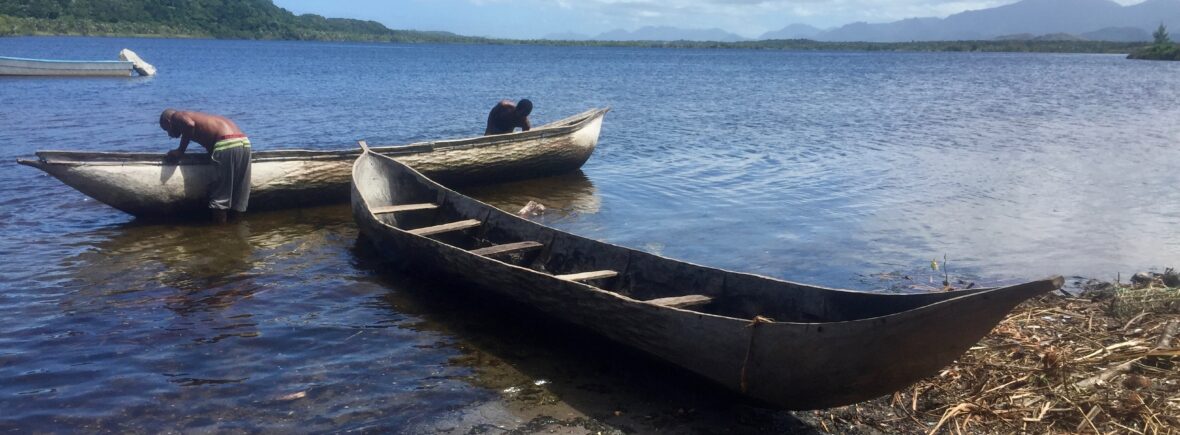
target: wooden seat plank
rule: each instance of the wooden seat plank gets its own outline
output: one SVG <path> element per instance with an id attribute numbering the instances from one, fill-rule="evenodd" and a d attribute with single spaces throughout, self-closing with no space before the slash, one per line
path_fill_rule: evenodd
<path id="1" fill-rule="evenodd" d="M 596 279 L 600 279 L 614 277 L 618 275 L 618 272 L 611 270 L 601 270 L 599 271 L 595 271 L 561 275 L 556 275 L 557 278 L 572 281 L 584 281 Z"/>
<path id="2" fill-rule="evenodd" d="M 372 214 L 383 214 L 400 212 L 421 210 L 434 209 L 438 208 L 438 205 L 429 203 L 422 203 L 418 204 L 406 204 L 377 207 L 371 209 Z"/>
<path id="3" fill-rule="evenodd" d="M 523 241 L 525 242 L 520 242 L 497 245 L 473 250 L 469 251 L 476 255 L 487 256 L 518 252 L 528 251 L 541 248 L 543 244 L 533 241 Z"/>
<path id="4" fill-rule="evenodd" d="M 687 295 L 683 296 L 669 297 L 649 300 L 645 302 L 657 305 L 675 308 L 686 308 L 704 305 L 712 302 L 713 298 L 708 296 L 700 295 Z"/>
<path id="5" fill-rule="evenodd" d="M 420 228 L 406 231 L 409 233 L 421 236 L 426 236 L 455 231 L 463 230 L 479 226 L 481 223 L 479 220 L 471 219 L 466 220 Z"/>

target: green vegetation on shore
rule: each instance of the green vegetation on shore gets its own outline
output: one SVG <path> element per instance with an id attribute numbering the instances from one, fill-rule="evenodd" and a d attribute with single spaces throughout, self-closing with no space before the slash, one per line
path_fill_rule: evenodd
<path id="1" fill-rule="evenodd" d="M 62 35 L 192 37 L 199 38 L 355 41 L 418 43 L 468 43 L 477 44 L 678 48 L 717 48 L 810 51 L 989 52 L 1130 53 L 1141 44 L 1098 41 L 996 40 L 972 41 L 942 41 L 890 43 L 852 42 L 822 42 L 802 39 L 729 42 L 667 41 L 574 41 L 497 39 L 462 36 L 447 32 L 392 30 L 377 22 L 350 19 L 328 18 L 312 14 L 296 15 L 265 0 L 0 0 L 0 35 Z"/>
<path id="2" fill-rule="evenodd" d="M 327 18 L 312 14 L 296 15 L 267 0 L 0 0 L 0 35 L 68 35 L 193 37 L 209 38 L 406 42 L 480 42 L 481 38 L 464 37 L 450 33 L 392 30 L 377 22 L 351 19 Z"/>
<path id="3" fill-rule="evenodd" d="M 1153 45 L 1136 50 L 1127 57 L 1131 59 L 1156 60 L 1180 60 L 1180 44 L 1176 44 L 1172 42 L 1165 26 L 1162 23 L 1157 30 L 1153 33 L 1154 40 Z"/>
<path id="4" fill-rule="evenodd" d="M 920 41 L 893 43 L 859 42 L 827 42 L 801 39 L 769 40 L 730 42 L 671 41 L 607 41 L 495 40 L 490 42 L 502 44 L 522 44 L 578 46 L 645 47 L 674 48 L 718 48 L 805 51 L 885 51 L 908 52 L 1048 52 L 1071 53 L 1127 53 L 1141 44 L 1135 43 L 1096 41 L 1052 41 L 1018 40 L 944 41 Z"/>

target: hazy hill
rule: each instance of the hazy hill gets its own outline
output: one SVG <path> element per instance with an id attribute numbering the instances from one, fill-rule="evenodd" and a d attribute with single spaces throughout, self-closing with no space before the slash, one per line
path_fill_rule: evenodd
<path id="1" fill-rule="evenodd" d="M 816 27 L 804 24 L 795 23 L 778 30 L 764 33 L 758 38 L 763 40 L 776 39 L 814 39 L 816 35 L 820 34 L 823 30 Z"/>
<path id="2" fill-rule="evenodd" d="M 1134 27 L 1109 27 L 1085 33 L 1079 35 L 1088 40 L 1128 42 L 1148 42 L 1153 40 L 1150 32 L 1142 28 Z"/>
<path id="3" fill-rule="evenodd" d="M 1053 33 L 1042 35 L 1035 35 L 1027 33 L 1020 33 L 1022 34 L 1004 35 L 992 39 L 999 41 L 1090 41 L 1087 37 L 1066 33 Z"/>
<path id="4" fill-rule="evenodd" d="M 1055 33 L 1080 33 L 1114 25 L 1109 19 L 1122 13 L 1123 7 L 1110 0 L 1024 0 L 1019 2 L 984 10 L 969 11 L 949 16 L 939 23 L 940 27 L 955 29 L 959 31 L 977 34 L 1003 34 L 1029 32 L 1038 34 Z"/>
<path id="5" fill-rule="evenodd" d="M 1149 0 L 1132 6 L 1122 6 L 1110 0 L 1025 0 L 989 9 L 962 12 L 943 18 L 914 18 L 888 23 L 854 23 L 814 35 L 815 39 L 823 41 L 854 41 L 887 42 L 953 40 L 987 40 L 1006 35 L 1029 34 L 1033 35 L 1062 34 L 1080 35 L 1087 39 L 1114 38 L 1108 40 L 1119 41 L 1142 40 L 1133 28 L 1148 33 L 1161 23 L 1173 28 L 1180 28 L 1180 0 Z"/>
<path id="6" fill-rule="evenodd" d="M 1038 36 L 1030 33 L 1018 33 L 1020 34 L 1003 35 L 993 38 L 993 40 L 1002 41 L 1030 41 L 1036 38 Z"/>
<path id="7" fill-rule="evenodd" d="M 1033 41 L 1085 41 L 1086 39 L 1077 35 L 1072 34 L 1068 33 L 1051 33 L 1049 34 L 1043 35 L 1033 38 Z"/>

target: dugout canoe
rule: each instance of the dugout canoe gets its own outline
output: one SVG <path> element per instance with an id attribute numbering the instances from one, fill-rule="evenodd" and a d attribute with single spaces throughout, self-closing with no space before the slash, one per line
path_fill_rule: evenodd
<path id="1" fill-rule="evenodd" d="M 589 158 L 597 144 L 604 114 L 610 109 L 594 109 L 523 132 L 463 139 L 416 143 L 402 146 L 373 147 L 373 151 L 391 156 L 451 186 L 511 180 L 557 174 L 577 169 Z M 215 176 L 208 154 L 188 153 L 176 164 L 164 164 L 162 153 L 131 153 L 42 151 L 36 153 L 37 159 L 20 159 L 18 163 L 41 169 L 64 183 L 99 201 L 130 214 L 141 217 L 164 217 L 198 213 L 207 208 L 207 188 Z M 348 201 L 351 166 L 360 153 L 359 149 L 324 151 L 298 150 L 266 150 L 266 142 L 254 138 L 257 151 L 252 154 L 252 187 L 249 209 L 254 211 L 296 207 Z"/>
<path id="2" fill-rule="evenodd" d="M 119 54 L 120 60 L 103 61 L 99 60 L 57 60 L 11 57 L 0 56 L 0 76 L 54 76 L 77 77 L 131 77 L 133 70 L 141 75 L 149 76 L 155 73 L 155 68 L 138 57 L 134 52 L 124 49 Z"/>
<path id="3" fill-rule="evenodd" d="M 786 409 L 815 409 L 849 404 L 885 395 L 936 373 L 980 340 L 1021 301 L 1060 288 L 1064 280 L 1060 276 L 1006 287 L 919 294 L 888 294 L 824 288 L 691 264 L 570 234 L 523 219 L 448 189 L 395 160 L 373 152 L 364 152 L 353 165 L 352 211 L 361 233 L 388 259 L 462 279 L 551 316 L 648 353 L 761 402 Z"/>

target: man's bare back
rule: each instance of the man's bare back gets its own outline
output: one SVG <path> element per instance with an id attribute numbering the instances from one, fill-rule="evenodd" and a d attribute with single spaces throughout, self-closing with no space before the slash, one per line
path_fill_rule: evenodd
<path id="1" fill-rule="evenodd" d="M 242 135 L 243 133 L 234 122 L 222 116 L 192 111 L 178 111 L 169 108 L 160 115 L 160 126 L 173 138 L 182 138 L 179 148 L 168 153 L 168 157 L 175 158 L 184 153 L 190 140 L 198 143 L 211 153 L 216 143 L 227 136 Z"/>
<path id="2" fill-rule="evenodd" d="M 518 103 L 514 103 L 509 100 L 503 100 L 495 105 L 488 115 L 487 126 L 484 134 L 489 135 L 511 133 L 519 126 L 523 131 L 531 130 L 531 123 L 528 117 L 532 110 L 533 106 L 532 102 L 527 99 L 523 99 Z"/>

